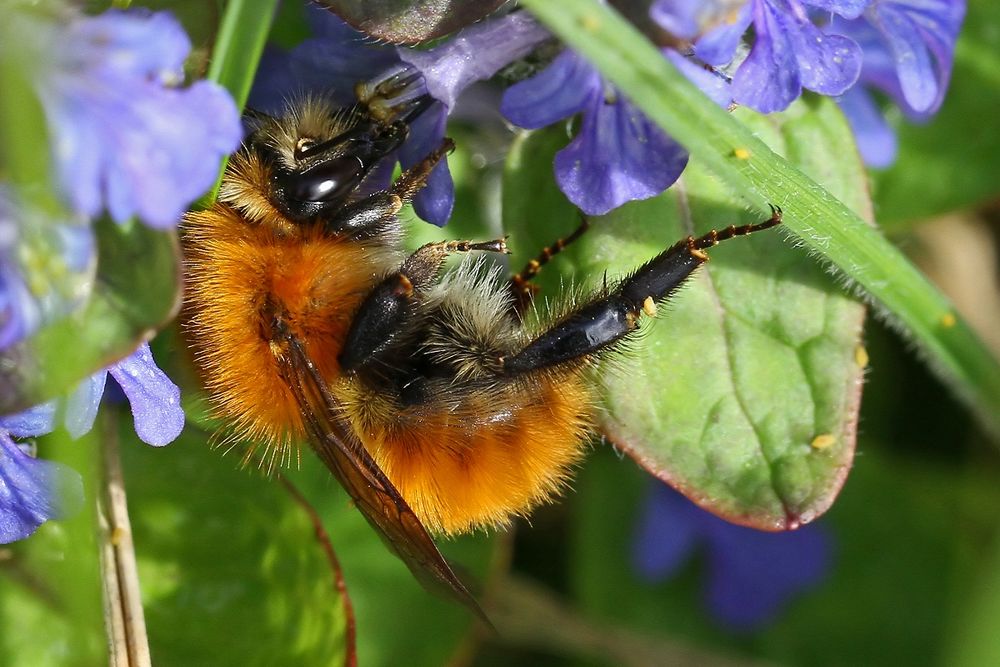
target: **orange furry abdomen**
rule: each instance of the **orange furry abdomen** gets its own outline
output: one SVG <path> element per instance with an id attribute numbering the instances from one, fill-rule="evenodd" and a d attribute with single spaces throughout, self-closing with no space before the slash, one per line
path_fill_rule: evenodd
<path id="1" fill-rule="evenodd" d="M 592 429 L 593 403 L 589 386 L 579 369 L 523 382 L 489 395 L 477 396 L 473 391 L 457 408 L 432 410 L 426 405 L 403 408 L 346 380 L 337 389 L 353 427 L 373 457 L 423 523 L 433 533 L 456 534 L 480 528 L 493 528 L 508 525 L 512 516 L 527 514 L 532 508 L 551 499 L 567 484 L 572 467 L 580 460 Z"/>
<path id="2" fill-rule="evenodd" d="M 272 453 L 287 451 L 287 445 L 305 436 L 298 404 L 282 377 L 269 342 L 272 333 L 269 313 L 281 312 L 293 332 L 306 343 L 308 353 L 328 382 L 339 376 L 338 356 L 355 310 L 374 282 L 377 268 L 370 251 L 361 245 L 325 236 L 317 229 L 247 223 L 230 209 L 218 205 L 207 211 L 189 214 L 184 223 L 186 276 L 185 293 L 185 327 L 205 386 L 211 396 L 217 416 L 232 421 L 235 436 L 266 444 Z"/>

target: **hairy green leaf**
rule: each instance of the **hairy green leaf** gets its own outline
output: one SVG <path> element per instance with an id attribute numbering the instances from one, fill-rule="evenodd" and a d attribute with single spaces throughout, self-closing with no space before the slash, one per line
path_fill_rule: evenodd
<path id="1" fill-rule="evenodd" d="M 793 528 L 825 512 L 843 483 L 853 455 L 862 370 L 856 360 L 864 308 L 846 295 L 807 255 L 771 231 L 729 241 L 710 252 L 712 259 L 652 321 L 643 321 L 641 332 L 623 354 L 604 363 L 600 372 L 607 436 L 645 467 L 709 509 L 733 521 L 768 530 Z M 680 181 L 663 196 L 627 205 L 592 222 L 592 228 L 554 264 L 570 262 L 577 283 L 621 276 L 682 237 L 764 219 L 762 213 L 746 211 L 744 203 L 694 159 Z M 767 118 L 742 110 L 739 118 L 780 153 L 867 215 L 865 177 L 855 153 L 840 149 L 849 140 L 848 129 L 832 101 L 801 103 L 784 115 Z M 512 191 L 551 180 L 551 153 L 560 142 L 550 132 L 534 135 L 518 147 L 507 174 Z M 544 199 L 532 197 L 530 206 L 509 211 L 536 239 L 552 214 Z"/>

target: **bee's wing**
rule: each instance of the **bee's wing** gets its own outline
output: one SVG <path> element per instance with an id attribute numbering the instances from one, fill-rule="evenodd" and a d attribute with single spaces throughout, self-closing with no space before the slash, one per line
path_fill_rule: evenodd
<path id="1" fill-rule="evenodd" d="M 280 361 L 284 378 L 294 393 L 313 447 L 319 457 L 349 494 L 358 508 L 388 546 L 408 567 L 420 583 L 431 592 L 451 598 L 467 606 L 489 625 L 488 619 L 474 598 L 452 569 L 421 522 L 342 417 L 341 409 L 298 338 L 289 333 L 286 337 L 288 354 Z"/>

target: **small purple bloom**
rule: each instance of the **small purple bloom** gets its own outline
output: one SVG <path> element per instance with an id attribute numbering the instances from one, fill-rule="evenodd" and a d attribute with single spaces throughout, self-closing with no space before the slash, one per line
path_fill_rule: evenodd
<path id="1" fill-rule="evenodd" d="M 857 86 L 844 93 L 837 101 L 850 126 L 863 162 L 870 167 L 878 169 L 891 166 L 897 155 L 898 145 L 895 131 L 886 120 L 871 94 L 863 86 Z"/>
<path id="2" fill-rule="evenodd" d="M 398 51 L 400 59 L 422 73 L 428 93 L 440 102 L 439 108 L 429 110 L 413 129 L 416 139 L 400 150 L 400 162 L 404 169 L 414 165 L 443 141 L 447 116 L 453 109 L 459 94 L 473 83 L 488 79 L 509 63 L 526 55 L 550 35 L 522 11 L 466 28 L 441 45 L 426 52 L 400 47 Z M 454 203 L 454 187 L 446 162 L 442 161 L 433 171 L 423 192 L 414 201 L 414 209 L 424 219 L 442 226 L 450 216 Z"/>
<path id="3" fill-rule="evenodd" d="M 107 369 L 119 385 L 129 401 L 137 434 L 142 441 L 152 446 L 163 446 L 173 441 L 182 431 L 185 421 L 180 402 L 179 388 L 158 368 L 153 359 L 148 344 L 144 343 L 133 354 Z"/>
<path id="4" fill-rule="evenodd" d="M 729 523 L 701 509 L 664 484 L 655 483 L 639 521 L 633 548 L 633 564 L 639 576 L 650 582 L 660 581 L 674 575 L 700 545 L 704 550 L 707 561 L 705 592 L 707 605 L 711 614 L 726 626 L 738 631 L 752 631 L 770 622 L 792 598 L 822 581 L 830 567 L 832 547 L 830 536 L 818 525 L 809 525 L 796 531 L 781 533 L 767 533 Z"/>
<path id="5" fill-rule="evenodd" d="M 871 0 L 748 0 L 732 22 L 710 31 L 695 43 L 695 53 L 709 64 L 724 65 L 734 57 L 740 40 L 752 23 L 755 33 L 755 39 L 748 55 L 734 73 L 732 91 L 734 101 L 765 113 L 783 110 L 800 95 L 803 88 L 827 95 L 840 95 L 858 79 L 862 57 L 861 50 L 853 40 L 840 35 L 825 34 L 812 20 L 807 6 L 849 18 L 856 18 Z"/>
<path id="6" fill-rule="evenodd" d="M 865 12 L 863 17 L 852 21 L 834 20 L 827 28 L 827 32 L 849 36 L 860 44 L 865 56 L 858 84 L 844 94 L 839 102 L 857 138 L 859 149 L 866 164 L 875 167 L 887 167 L 894 161 L 896 150 L 895 134 L 883 117 L 869 90 L 878 90 L 889 96 L 911 120 L 921 122 L 940 109 L 950 79 L 955 45 L 965 11 L 965 0 L 876 0 Z"/>
<path id="7" fill-rule="evenodd" d="M 247 105 L 256 110 L 272 114 L 281 113 L 290 100 L 310 94 L 321 94 L 335 101 L 338 105 L 347 106 L 355 102 L 354 87 L 358 83 L 375 77 L 399 62 L 394 47 L 373 43 L 363 34 L 353 29 L 332 13 L 316 6 L 310 6 L 307 11 L 307 17 L 314 36 L 287 52 L 272 48 L 264 52 Z"/>
<path id="8" fill-rule="evenodd" d="M 660 194 L 679 177 L 687 162 L 687 152 L 648 119 L 610 84 L 606 83 L 594 67 L 573 51 L 567 49 L 539 74 L 513 85 L 505 91 L 501 104 L 501 113 L 513 123 L 528 129 L 541 128 L 578 113 L 582 114 L 581 126 L 573 140 L 555 156 L 556 181 L 561 189 L 574 204 L 588 215 L 602 215 L 628 201 L 646 199 Z M 729 93 L 724 81 L 671 50 L 665 50 L 664 55 L 721 105 L 729 102 Z"/>
<path id="9" fill-rule="evenodd" d="M 81 477 L 69 468 L 60 464 L 36 459 L 23 451 L 12 439 L 6 429 L 6 419 L 0 419 L 0 544 L 5 544 L 28 537 L 45 521 L 66 515 L 81 503 L 83 494 Z"/>
<path id="10" fill-rule="evenodd" d="M 894 61 L 903 98 L 908 106 L 917 113 L 930 114 L 936 112 L 940 107 L 950 79 L 956 40 L 965 12 L 965 0 L 874 0 L 863 16 L 882 34 Z"/>
<path id="11" fill-rule="evenodd" d="M 53 430 L 57 413 L 62 411 L 66 428 L 72 437 L 79 438 L 92 428 L 109 373 L 118 382 L 130 403 L 138 436 L 149 445 L 165 446 L 179 435 L 184 425 L 184 415 L 180 405 L 178 388 L 154 363 L 148 344 L 143 343 L 133 354 L 84 380 L 66 400 L 49 402 L 14 415 L 0 418 L 0 544 L 28 537 L 44 521 L 64 515 L 80 504 L 82 489 L 79 475 L 62 465 L 35 459 L 23 452 L 11 437 L 24 438 L 43 435 Z"/>
<path id="12" fill-rule="evenodd" d="M 143 343 L 135 352 L 120 361 L 84 380 L 66 400 L 65 415 L 66 426 L 72 437 L 80 437 L 92 428 L 104 390 L 108 373 L 114 378 L 129 401 L 133 415 L 136 433 L 143 442 L 157 447 L 168 444 L 178 437 L 186 421 L 181 407 L 179 389 L 158 367 L 152 357 L 148 343 Z"/>
<path id="13" fill-rule="evenodd" d="M 154 228 L 173 227 L 189 204 L 211 186 L 217 176 L 220 159 L 237 148 L 242 135 L 238 111 L 224 89 L 204 80 L 185 88 L 177 87 L 184 79 L 183 64 L 192 46 L 176 19 L 166 13 L 110 10 L 96 17 L 78 15 L 64 23 L 46 22 L 33 13 L 18 20 L 32 38 L 23 41 L 31 46 L 22 58 L 35 58 L 33 80 L 49 125 L 56 173 L 73 210 L 92 217 L 105 210 L 119 223 L 136 216 Z"/>
<path id="14" fill-rule="evenodd" d="M 654 0 L 650 8 L 650 18 L 673 36 L 685 40 L 692 40 L 715 26 L 736 21 L 740 6 L 745 5 L 745 0 Z M 736 50 L 734 42 L 731 52 Z M 734 39 L 739 40 L 739 34 Z"/>

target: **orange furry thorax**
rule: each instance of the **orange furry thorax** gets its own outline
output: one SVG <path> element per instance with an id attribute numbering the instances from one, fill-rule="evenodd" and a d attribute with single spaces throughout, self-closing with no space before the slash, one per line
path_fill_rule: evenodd
<path id="1" fill-rule="evenodd" d="M 353 312 L 375 280 L 376 261 L 365 248 L 303 229 L 286 236 L 265 225 L 250 225 L 228 209 L 218 205 L 210 210 L 189 215 L 185 222 L 187 330 L 203 380 L 220 417 L 231 420 L 238 436 L 282 449 L 303 436 L 298 404 L 282 378 L 268 341 L 269 324 L 263 315 L 269 308 L 280 307 L 290 326 L 307 344 L 310 355 L 324 376 L 332 379 L 339 374 L 337 359 Z"/>

